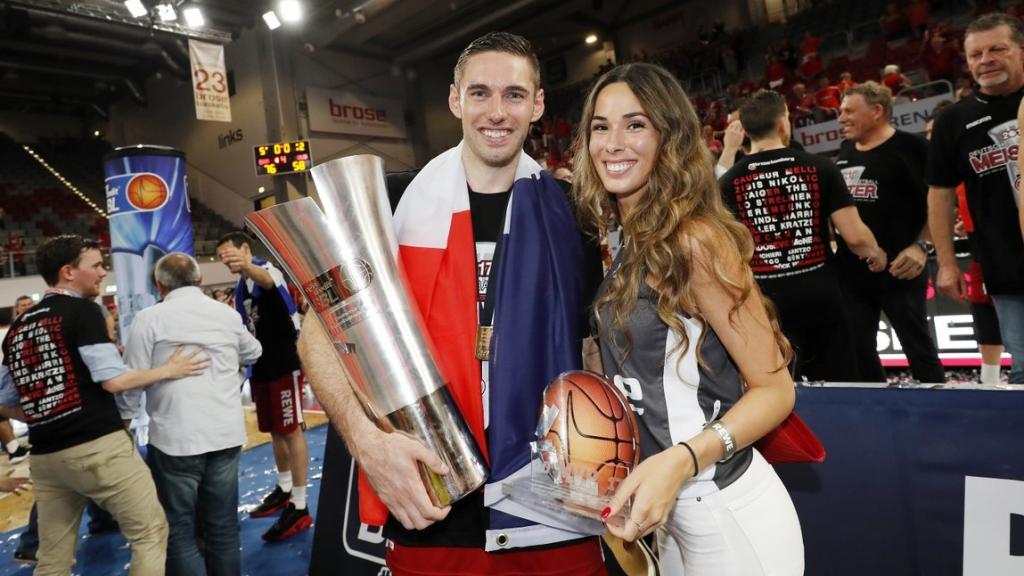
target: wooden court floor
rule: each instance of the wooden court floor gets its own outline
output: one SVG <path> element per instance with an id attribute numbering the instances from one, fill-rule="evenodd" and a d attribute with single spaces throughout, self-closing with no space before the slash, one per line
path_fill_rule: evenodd
<path id="1" fill-rule="evenodd" d="M 27 523 L 32 504 L 34 500 L 31 485 L 17 493 L 0 493 L 0 533 L 22 527 Z M 255 411 L 251 408 L 245 408 L 245 418 L 248 440 L 245 450 L 270 442 L 270 434 L 258 432 Z M 9 464 L 9 459 L 0 455 L 0 475 L 29 476 L 29 459 L 24 460 L 13 466 Z M 304 411 L 307 427 L 312 428 L 327 421 L 326 417 L 322 412 L 314 411 Z"/>

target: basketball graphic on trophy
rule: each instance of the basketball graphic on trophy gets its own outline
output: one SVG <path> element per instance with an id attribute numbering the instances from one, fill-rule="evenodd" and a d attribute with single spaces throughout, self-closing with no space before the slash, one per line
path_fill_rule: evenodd
<path id="1" fill-rule="evenodd" d="M 600 512 L 609 504 L 619 485 L 638 464 L 640 454 L 638 426 L 634 414 L 622 392 L 604 376 L 590 371 L 575 370 L 562 373 L 547 385 L 542 396 L 538 423 L 531 447 L 531 458 L 528 474 L 516 474 L 502 482 L 502 491 L 517 505 L 529 509 L 532 514 L 550 518 L 581 533 L 598 534 L 605 532 L 604 520 L 620 526 L 629 513 L 629 504 L 624 505 L 616 515 L 603 519 Z"/>
<path id="2" fill-rule="evenodd" d="M 584 371 L 572 371 L 560 375 L 547 387 L 543 403 L 550 410 L 557 407 L 559 414 L 541 440 L 548 442 L 559 464 L 549 469 L 549 473 L 555 481 L 578 488 L 587 487 L 585 491 L 596 496 L 610 496 L 621 481 L 636 464 L 639 454 L 636 422 L 626 401 L 619 390 L 600 375 Z"/>

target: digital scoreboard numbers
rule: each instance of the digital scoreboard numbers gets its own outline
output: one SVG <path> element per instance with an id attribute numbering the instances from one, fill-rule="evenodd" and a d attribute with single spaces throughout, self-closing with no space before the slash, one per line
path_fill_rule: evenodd
<path id="1" fill-rule="evenodd" d="M 288 174 L 309 171 L 312 167 L 312 160 L 308 141 L 301 140 L 297 141 L 260 145 L 254 147 L 256 169 L 257 175 L 275 175 Z"/>

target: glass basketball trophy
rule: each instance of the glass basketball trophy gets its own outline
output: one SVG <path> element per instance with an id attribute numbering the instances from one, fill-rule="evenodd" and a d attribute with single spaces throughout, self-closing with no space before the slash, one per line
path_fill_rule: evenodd
<path id="1" fill-rule="evenodd" d="M 604 531 L 600 515 L 623 480 L 639 462 L 639 434 L 635 417 L 622 392 L 604 377 L 591 371 L 569 371 L 558 376 L 545 389 L 534 440 L 531 444 L 532 457 L 529 476 L 518 477 L 503 484 L 503 490 L 513 501 L 534 511 L 575 527 L 583 533 L 599 533 Z M 626 505 L 618 515 L 606 521 L 620 525 L 630 511 Z"/>

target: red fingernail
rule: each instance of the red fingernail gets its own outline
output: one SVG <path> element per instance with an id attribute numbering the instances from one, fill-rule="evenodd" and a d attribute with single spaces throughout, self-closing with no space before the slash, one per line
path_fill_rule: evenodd
<path id="1" fill-rule="evenodd" d="M 602 511 L 600 516 L 601 516 L 602 521 L 606 519 L 610 516 L 611 512 L 611 508 L 609 507 L 605 507 Z"/>

